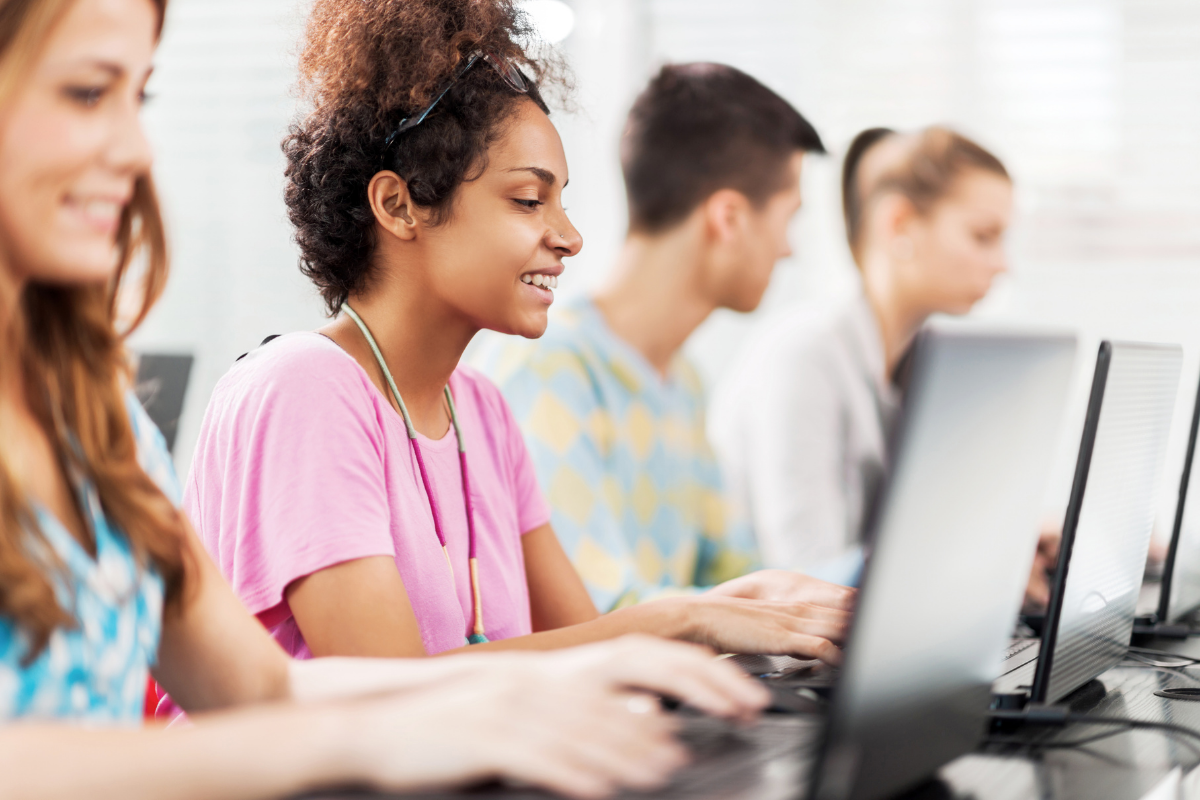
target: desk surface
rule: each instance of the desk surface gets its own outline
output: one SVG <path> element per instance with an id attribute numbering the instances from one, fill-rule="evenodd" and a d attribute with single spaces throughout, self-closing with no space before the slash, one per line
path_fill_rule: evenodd
<path id="1" fill-rule="evenodd" d="M 951 789 L 949 796 L 985 800 L 1135 800 L 1148 793 L 1177 765 L 1186 772 L 1200 763 L 1200 740 L 1149 730 L 1124 730 L 1080 747 L 1035 750 L 1017 745 L 987 744 L 979 753 L 965 756 L 941 769 L 940 777 Z M 1075 711 L 1100 716 L 1175 723 L 1200 731 L 1200 702 L 1155 697 L 1154 691 L 1177 686 L 1200 687 L 1200 670 L 1180 670 L 1140 666 L 1118 666 L 1103 674 L 1099 680 L 1106 692 L 1089 701 L 1088 694 L 1099 695 L 1096 685 L 1082 689 L 1073 705 Z M 1062 744 L 1113 731 L 1095 726 L 1072 725 L 1065 728 L 1027 731 L 1020 737 L 1041 743 Z"/>

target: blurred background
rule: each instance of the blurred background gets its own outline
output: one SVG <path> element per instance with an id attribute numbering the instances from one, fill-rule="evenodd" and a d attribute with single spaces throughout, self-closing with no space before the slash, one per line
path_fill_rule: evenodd
<path id="1" fill-rule="evenodd" d="M 837 182 L 841 153 L 857 130 L 880 125 L 908 128 L 947 122 L 999 154 L 1015 177 L 1018 209 L 1009 241 L 1011 271 L 965 323 L 1076 330 L 1083 344 L 1076 395 L 1046 503 L 1048 513 L 1065 506 L 1096 345 L 1101 337 L 1179 342 L 1185 347 L 1185 364 L 1160 505 L 1159 532 L 1169 533 L 1200 361 L 1200 2 L 1193 0 L 724 0 L 527 0 L 543 37 L 561 48 L 575 74 L 574 111 L 553 115 L 563 137 L 571 172 L 567 210 L 586 240 L 582 254 L 568 262 L 558 297 L 581 293 L 604 276 L 624 234 L 625 206 L 616 149 L 624 115 L 647 78 L 664 62 L 719 61 L 744 69 L 786 97 L 818 128 L 832 155 L 805 161 L 804 207 L 791 232 L 795 256 L 779 265 L 763 307 L 753 315 L 716 314 L 687 345 L 712 389 L 752 326 L 768 315 L 800 313 L 852 291 L 856 277 L 844 239 Z M 187 469 L 210 389 L 238 356 L 270 334 L 317 327 L 324 319 L 318 295 L 300 275 L 282 200 L 281 139 L 298 108 L 290 87 L 306 5 L 303 0 L 172 0 L 145 116 L 157 151 L 157 173 L 173 244 L 174 272 L 166 295 L 134 342 L 139 351 L 196 357 L 173 452 L 182 475 Z"/>

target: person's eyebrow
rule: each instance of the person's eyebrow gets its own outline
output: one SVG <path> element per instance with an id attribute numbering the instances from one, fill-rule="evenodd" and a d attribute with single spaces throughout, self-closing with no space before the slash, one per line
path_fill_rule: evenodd
<path id="1" fill-rule="evenodd" d="M 553 172 L 539 167 L 528 166 L 526 167 L 518 167 L 510 169 L 509 172 L 526 171 L 531 173 L 548 186 L 553 186 L 558 181 Z M 568 182 L 563 184 L 564 188 L 569 183 L 569 179 Z"/>
<path id="2" fill-rule="evenodd" d="M 100 59 L 81 59 L 76 65 L 93 68 L 107 73 L 114 78 L 121 78 L 126 72 L 125 68 L 121 65 L 117 63 Z"/>

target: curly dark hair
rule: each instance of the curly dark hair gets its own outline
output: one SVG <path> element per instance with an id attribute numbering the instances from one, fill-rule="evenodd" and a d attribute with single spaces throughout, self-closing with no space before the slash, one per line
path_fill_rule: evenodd
<path id="1" fill-rule="evenodd" d="M 285 198 L 300 250 L 300 270 L 318 286 L 331 315 L 352 294 L 365 290 L 370 280 L 375 221 L 367 199 L 367 185 L 382 168 L 395 171 L 406 183 L 414 204 L 427 212 L 432 225 L 448 220 L 458 187 L 486 170 L 486 150 L 503 132 L 504 123 L 518 110 L 522 97 L 481 60 L 458 80 L 421 124 L 401 134 L 389 148 L 384 143 L 401 120 L 425 108 L 450 82 L 462 63 L 476 50 L 494 54 L 520 67 L 530 88 L 527 97 L 549 114 L 538 86 L 550 82 L 565 89 L 567 80 L 560 60 L 552 56 L 535 58 L 519 42 L 534 40 L 531 25 L 512 0 L 316 0 L 309 18 L 299 62 L 299 94 L 312 105 L 308 114 L 292 126 L 282 145 L 287 160 Z"/>

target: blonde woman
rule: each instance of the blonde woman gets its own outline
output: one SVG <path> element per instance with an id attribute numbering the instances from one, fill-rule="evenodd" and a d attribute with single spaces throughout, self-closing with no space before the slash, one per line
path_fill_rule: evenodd
<path id="1" fill-rule="evenodd" d="M 854 139 L 844 161 L 842 185 L 847 238 L 861 277 L 861 291 L 848 302 L 821 314 L 794 314 L 770 323 L 756 333 L 717 394 L 710 419 L 710 431 L 735 499 L 750 514 L 766 566 L 799 570 L 844 583 L 856 580 L 857 553 L 868 511 L 885 472 L 887 440 L 898 409 L 904 356 L 916 332 L 933 313 L 964 314 L 986 295 L 995 277 L 1007 269 L 1003 240 L 1012 214 L 1012 182 L 1000 159 L 954 130 L 932 127 L 911 134 L 881 128 L 866 130 Z"/>

